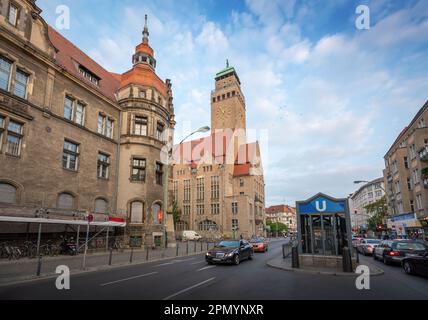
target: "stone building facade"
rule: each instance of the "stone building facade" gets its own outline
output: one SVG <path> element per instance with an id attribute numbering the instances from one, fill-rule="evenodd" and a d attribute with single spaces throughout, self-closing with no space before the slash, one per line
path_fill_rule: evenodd
<path id="1" fill-rule="evenodd" d="M 389 216 L 387 222 L 388 228 L 398 234 L 404 235 L 418 232 L 428 234 L 428 125 L 428 102 L 426 102 L 410 122 L 402 131 L 396 139 L 384 157 L 385 163 L 385 167 L 383 175 L 386 192 L 388 211 Z"/>
<path id="2" fill-rule="evenodd" d="M 264 211 L 265 187 L 260 150 L 258 142 L 246 143 L 246 108 L 244 95 L 241 90 L 239 78 L 234 68 L 228 66 L 216 75 L 215 82 L 215 87 L 211 95 L 211 126 L 212 132 L 210 136 L 176 145 L 174 149 L 173 182 L 172 188 L 173 198 L 181 212 L 180 218 L 176 225 L 176 232 L 179 233 L 184 230 L 195 230 L 203 236 L 208 238 L 229 237 L 261 235 L 265 233 L 265 216 Z"/>
<path id="3" fill-rule="evenodd" d="M 127 221 L 126 235 L 132 235 L 137 243 L 153 242 L 153 233 L 159 232 L 162 227 L 158 219 L 163 201 L 162 184 L 162 167 L 160 151 L 167 141 L 172 142 L 174 123 L 171 82 L 161 80 L 155 73 L 156 63 L 153 50 L 149 45 L 147 23 L 144 29 L 142 43 L 137 46 L 132 61 L 133 67 L 122 75 L 107 71 L 61 35 L 45 22 L 35 0 L 0 0 L 0 215 L 34 216 L 41 208 L 64 220 L 75 219 L 76 215 L 94 214 L 96 220 L 107 221 L 112 217 L 121 217 Z M 0 222 L 0 230 L 2 234 L 29 232 L 33 227 L 26 224 Z M 51 226 L 49 230 L 62 230 L 64 226 Z"/>
<path id="4" fill-rule="evenodd" d="M 276 206 L 271 206 L 265 209 L 266 219 L 272 222 L 279 222 L 284 224 L 287 226 L 289 231 L 293 232 L 297 232 L 297 222 L 296 209 L 287 205 L 274 205 Z"/>

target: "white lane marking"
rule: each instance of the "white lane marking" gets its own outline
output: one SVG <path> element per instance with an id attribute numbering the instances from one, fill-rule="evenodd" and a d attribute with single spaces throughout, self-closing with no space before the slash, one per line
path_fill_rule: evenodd
<path id="1" fill-rule="evenodd" d="M 191 261 L 189 260 L 193 260 L 196 258 L 190 258 L 186 259 L 175 259 L 174 261 L 180 262 Z"/>
<path id="2" fill-rule="evenodd" d="M 192 286 L 182 290 L 167 297 L 161 300 L 168 300 L 176 296 L 193 289 L 211 281 L 215 279 L 215 277 L 213 277 L 211 278 L 206 280 Z"/>
<path id="3" fill-rule="evenodd" d="M 212 266 L 208 266 L 198 269 L 197 272 L 212 268 L 213 268 L 217 267 L 214 265 Z"/>
<path id="4" fill-rule="evenodd" d="M 148 273 L 132 277 L 127 278 L 114 281 L 102 284 L 100 284 L 100 286 L 104 286 L 113 284 L 117 283 L 134 279 L 142 277 L 144 277 L 156 274 L 159 272 L 150 272 L 152 273 Z"/>
<path id="5" fill-rule="evenodd" d="M 190 263 L 190 265 L 201 264 L 202 263 L 206 263 L 206 261 L 200 261 L 196 262 Z"/>
<path id="6" fill-rule="evenodd" d="M 171 262 L 164 263 L 162 264 L 155 265 L 152 267 L 156 267 L 170 265 L 175 263 L 177 263 L 173 261 Z"/>

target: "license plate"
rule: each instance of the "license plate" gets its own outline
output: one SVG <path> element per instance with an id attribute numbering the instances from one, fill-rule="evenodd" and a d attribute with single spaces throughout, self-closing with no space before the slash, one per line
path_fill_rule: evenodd
<path id="1" fill-rule="evenodd" d="M 217 258 L 213 258 L 213 261 L 221 261 L 221 259 Z"/>
<path id="2" fill-rule="evenodd" d="M 407 257 L 413 257 L 418 256 L 418 254 L 406 254 Z"/>

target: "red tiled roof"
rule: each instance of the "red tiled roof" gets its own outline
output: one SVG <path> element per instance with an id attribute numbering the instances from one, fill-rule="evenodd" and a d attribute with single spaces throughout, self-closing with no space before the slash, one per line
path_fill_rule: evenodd
<path id="1" fill-rule="evenodd" d="M 72 43 L 55 30 L 52 26 L 48 26 L 48 32 L 50 40 L 57 50 L 56 57 L 57 63 L 64 68 L 71 74 L 81 79 L 99 91 L 105 96 L 111 100 L 116 101 L 114 94 L 118 89 L 120 84 L 119 75 L 111 73 L 107 71 Z M 83 78 L 78 71 L 78 65 L 80 64 L 93 73 L 101 79 L 98 86 Z"/>
<path id="2" fill-rule="evenodd" d="M 291 213 L 295 214 L 296 213 L 295 208 L 291 207 L 287 205 L 274 205 L 276 206 L 271 206 L 265 209 L 265 212 L 268 214 L 283 213 L 283 212 L 287 213 Z"/>

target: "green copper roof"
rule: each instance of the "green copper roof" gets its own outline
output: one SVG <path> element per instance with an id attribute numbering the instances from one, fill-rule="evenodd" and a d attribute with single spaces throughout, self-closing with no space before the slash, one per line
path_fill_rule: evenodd
<path id="1" fill-rule="evenodd" d="M 229 65 L 229 61 L 227 59 L 226 61 L 226 68 L 217 73 L 216 74 L 216 79 L 225 75 L 232 73 L 234 73 L 238 79 L 239 82 L 239 79 L 234 68 Z"/>

